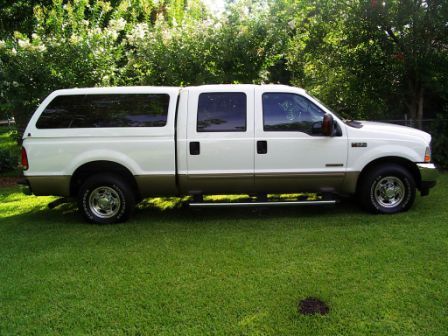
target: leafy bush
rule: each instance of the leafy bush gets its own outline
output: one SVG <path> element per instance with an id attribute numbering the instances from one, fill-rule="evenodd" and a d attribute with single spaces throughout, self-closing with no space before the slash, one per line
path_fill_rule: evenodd
<path id="1" fill-rule="evenodd" d="M 0 173 L 2 173 L 10 171 L 16 168 L 17 166 L 17 157 L 13 151 L 6 149 L 0 148 Z"/>
<path id="2" fill-rule="evenodd" d="M 35 13 L 36 24 L 35 31 L 31 37 L 16 31 L 12 38 L 0 42 L 0 91 L 14 113 L 18 129 L 23 131 L 32 113 L 38 104 L 52 91 L 60 88 L 104 85 L 117 85 L 116 78 L 119 71 L 118 64 L 122 59 L 124 45 L 119 41 L 127 22 L 122 19 L 110 19 L 107 23 L 104 18 L 112 10 L 108 3 L 100 1 L 91 6 L 85 1 L 77 1 L 64 5 L 55 0 L 55 7 L 48 12 L 36 6 Z M 90 13 L 90 21 L 86 20 L 86 13 Z"/>
<path id="3" fill-rule="evenodd" d="M 448 121 L 445 115 L 438 115 L 438 116 L 434 123 L 432 131 L 432 138 L 433 136 L 432 144 L 433 160 L 439 167 L 444 169 L 448 169 Z M 444 109 L 448 112 L 448 106 Z"/>

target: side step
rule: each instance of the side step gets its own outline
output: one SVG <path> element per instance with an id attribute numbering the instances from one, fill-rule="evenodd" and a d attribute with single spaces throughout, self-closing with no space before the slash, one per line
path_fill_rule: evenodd
<path id="1" fill-rule="evenodd" d="M 285 206 L 308 205 L 333 205 L 337 203 L 337 201 L 333 199 L 334 200 L 329 200 L 307 201 L 308 200 L 300 201 L 277 201 L 255 202 L 193 202 L 189 203 L 189 207 L 245 207 L 268 206 Z"/>

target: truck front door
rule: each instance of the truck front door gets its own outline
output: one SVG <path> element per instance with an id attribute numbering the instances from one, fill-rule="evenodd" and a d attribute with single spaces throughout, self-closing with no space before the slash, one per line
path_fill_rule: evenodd
<path id="1" fill-rule="evenodd" d="M 256 91 L 255 108 L 256 112 L 255 119 L 255 185 L 257 190 L 261 192 L 274 192 L 321 191 L 332 191 L 340 186 L 345 176 L 347 157 L 347 139 L 344 124 L 338 125 L 339 131 L 335 136 L 325 136 L 315 130 L 322 121 L 325 113 L 324 107 L 319 105 L 303 92 L 289 91 L 281 87 L 265 86 Z"/>

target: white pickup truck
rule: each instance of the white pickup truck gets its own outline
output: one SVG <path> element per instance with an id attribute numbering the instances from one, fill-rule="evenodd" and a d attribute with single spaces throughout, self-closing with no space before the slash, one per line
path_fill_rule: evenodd
<path id="1" fill-rule="evenodd" d="M 436 184 L 437 171 L 431 162 L 430 135 L 418 130 L 401 126 L 372 122 L 345 121 L 302 89 L 280 85 L 205 85 L 194 87 L 127 87 L 71 89 L 55 91 L 46 98 L 31 118 L 23 137 L 22 163 L 26 184 L 35 195 L 55 195 L 78 198 L 80 209 L 88 221 L 98 223 L 113 223 L 126 220 L 131 214 L 136 203 L 146 197 L 157 196 L 194 195 L 192 205 L 215 206 L 228 204 L 203 202 L 202 195 L 213 194 L 245 194 L 259 196 L 251 201 L 229 204 L 235 205 L 280 205 L 285 203 L 266 198 L 266 194 L 312 192 L 326 196 L 313 201 L 288 201 L 293 204 L 306 203 L 327 204 L 335 200 L 327 195 L 356 195 L 361 204 L 368 210 L 379 213 L 394 213 L 409 209 L 413 203 L 417 188 L 424 196 Z"/>

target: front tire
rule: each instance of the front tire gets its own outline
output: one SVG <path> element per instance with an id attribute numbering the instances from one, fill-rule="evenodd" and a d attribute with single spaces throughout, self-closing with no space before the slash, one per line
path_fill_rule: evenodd
<path id="1" fill-rule="evenodd" d="M 411 207 L 414 202 L 416 193 L 415 180 L 408 170 L 401 166 L 396 164 L 384 164 L 373 168 L 367 172 L 360 184 L 358 195 L 362 205 L 365 209 L 373 213 L 380 213 L 391 214 L 406 211 Z"/>
<path id="2" fill-rule="evenodd" d="M 90 177 L 81 186 L 78 197 L 78 202 L 79 208 L 86 220 L 91 223 L 100 224 L 112 224 L 126 221 L 133 212 L 135 205 L 135 198 L 133 193 L 124 179 L 119 176 L 111 174 L 98 174 Z"/>

